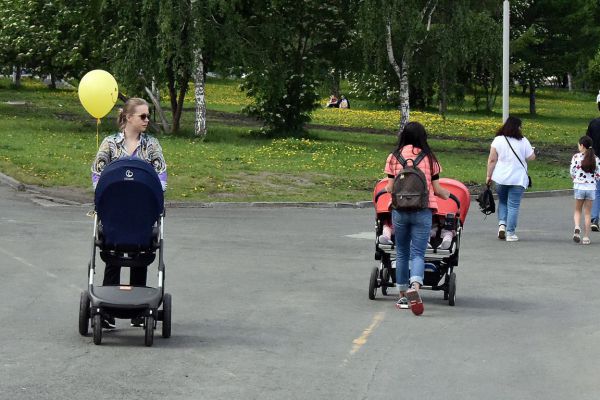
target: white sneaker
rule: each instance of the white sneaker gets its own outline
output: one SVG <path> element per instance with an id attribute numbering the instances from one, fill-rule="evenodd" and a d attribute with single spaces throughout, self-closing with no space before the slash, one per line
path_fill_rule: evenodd
<path id="1" fill-rule="evenodd" d="M 515 234 L 508 234 L 506 237 L 506 241 L 509 242 L 515 242 L 519 240 L 518 236 Z"/>
<path id="2" fill-rule="evenodd" d="M 445 250 L 446 250 L 450 249 L 452 242 L 452 236 L 450 235 L 445 235 L 440 245 L 440 249 Z"/>
<path id="3" fill-rule="evenodd" d="M 503 240 L 507 239 L 506 238 L 506 227 L 504 224 L 500 224 L 498 230 L 498 239 Z"/>
<path id="4" fill-rule="evenodd" d="M 385 245 L 393 245 L 393 244 L 392 240 L 388 237 L 384 235 L 380 235 L 378 239 L 379 239 L 379 243 Z"/>

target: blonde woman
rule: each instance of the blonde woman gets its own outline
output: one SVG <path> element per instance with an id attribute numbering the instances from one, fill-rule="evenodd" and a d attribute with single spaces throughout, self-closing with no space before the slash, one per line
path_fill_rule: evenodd
<path id="1" fill-rule="evenodd" d="M 107 165 L 115 160 L 126 157 L 136 157 L 146 161 L 153 166 L 157 173 L 164 191 L 167 185 L 167 173 L 165 160 L 163 156 L 162 149 L 157 139 L 145 133 L 150 119 L 149 104 L 141 98 L 130 98 L 119 112 L 118 121 L 120 131 L 105 138 L 101 144 L 91 168 L 91 175 L 93 187 L 95 188 L 102 172 Z M 120 266 L 106 264 L 103 282 L 103 286 L 120 285 Z M 146 286 L 147 268 L 133 268 L 130 272 L 130 285 L 137 286 Z M 104 321 L 104 327 L 114 328 L 114 317 L 110 321 Z"/>

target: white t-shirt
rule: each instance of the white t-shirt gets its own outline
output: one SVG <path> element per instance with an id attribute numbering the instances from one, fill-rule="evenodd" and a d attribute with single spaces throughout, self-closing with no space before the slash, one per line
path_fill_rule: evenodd
<path id="1" fill-rule="evenodd" d="M 498 160 L 492 174 L 492 180 L 498 184 L 507 185 L 518 185 L 528 188 L 528 178 L 526 169 L 527 165 L 526 158 L 531 156 L 534 151 L 528 139 L 524 138 L 520 140 L 513 138 L 508 138 L 504 136 L 496 136 L 492 142 L 491 147 L 495 148 L 498 155 Z M 523 164 L 521 164 L 509 146 L 507 139 Z"/>

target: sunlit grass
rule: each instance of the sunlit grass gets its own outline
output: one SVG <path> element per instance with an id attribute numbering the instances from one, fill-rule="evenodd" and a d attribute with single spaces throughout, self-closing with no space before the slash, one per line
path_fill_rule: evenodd
<path id="1" fill-rule="evenodd" d="M 313 112 L 313 124 L 335 127 L 373 129 L 390 135 L 342 131 L 312 129 L 307 137 L 299 139 L 261 139 L 250 135 L 248 126 L 237 126 L 220 122 L 209 122 L 209 133 L 206 141 L 199 141 L 191 134 L 194 117 L 192 111 L 183 114 L 181 135 L 159 135 L 168 164 L 169 178 L 168 200 L 230 201 L 356 201 L 369 199 L 374 181 L 383 176 L 384 161 L 395 143 L 395 135 L 400 117 L 398 111 L 392 107 L 385 109 L 354 107 L 348 110 L 322 108 Z M 96 123 L 83 111 L 75 90 L 48 90 L 37 81 L 25 80 L 23 89 L 13 90 L 6 80 L 0 80 L 0 170 L 26 183 L 44 186 L 71 186 L 90 190 L 90 165 L 96 151 Z M 544 148 L 571 147 L 584 132 L 588 122 L 597 113 L 593 96 L 554 91 L 541 91 L 538 100 L 538 117 L 528 116 L 528 98 L 516 96 L 511 99 L 511 110 L 524 119 L 524 133 L 542 152 L 540 159 L 530 165 L 536 190 L 567 188 L 571 186 L 567 170 L 571 151 L 544 156 Z M 483 183 L 488 147 L 501 121 L 499 110 L 489 115 L 467 110 L 451 109 L 445 119 L 431 110 L 411 112 L 411 120 L 423 122 L 430 134 L 430 143 L 443 166 L 443 176 L 452 177 L 473 185 Z M 251 101 L 233 80 L 209 80 L 206 89 L 209 110 L 237 112 Z M 116 111 L 112 111 L 99 126 L 100 138 L 115 131 Z M 193 107 L 191 91 L 186 107 Z M 10 100 L 26 104 L 7 104 Z"/>

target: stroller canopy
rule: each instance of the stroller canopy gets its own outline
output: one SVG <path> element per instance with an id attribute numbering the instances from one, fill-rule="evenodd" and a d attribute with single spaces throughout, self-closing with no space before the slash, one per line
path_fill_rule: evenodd
<path id="1" fill-rule="evenodd" d="M 152 230 L 154 225 L 158 220 L 164 209 L 164 197 L 160 181 L 157 174 L 150 164 L 138 158 L 131 157 L 117 160 L 106 166 L 101 175 L 95 190 L 95 208 L 102 225 L 105 244 L 111 247 L 122 248 L 149 248 L 152 243 Z"/>

